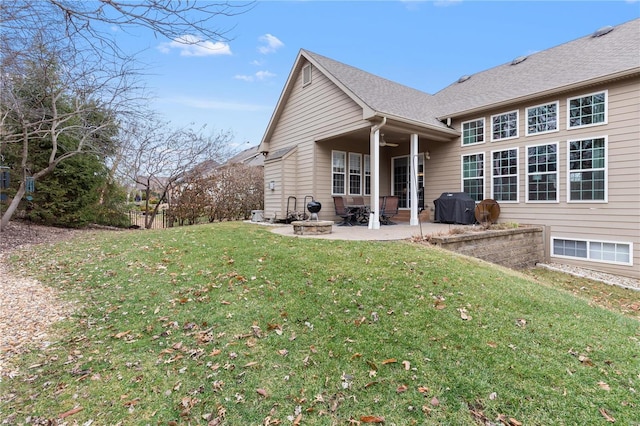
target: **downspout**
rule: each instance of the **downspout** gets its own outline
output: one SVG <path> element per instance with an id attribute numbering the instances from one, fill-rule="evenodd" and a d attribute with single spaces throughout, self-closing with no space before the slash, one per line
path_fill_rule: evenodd
<path id="1" fill-rule="evenodd" d="M 380 229 L 380 223 L 379 201 L 380 197 L 380 147 L 379 130 L 386 124 L 387 118 L 382 116 L 382 121 L 378 124 L 372 126 L 370 133 L 370 146 L 372 174 L 373 179 L 372 186 L 371 202 L 370 203 L 372 212 L 371 212 L 368 225 L 369 229 Z"/>

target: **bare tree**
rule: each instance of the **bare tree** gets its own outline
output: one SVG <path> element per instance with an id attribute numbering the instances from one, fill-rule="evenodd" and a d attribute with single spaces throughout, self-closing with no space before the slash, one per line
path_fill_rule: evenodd
<path id="1" fill-rule="evenodd" d="M 184 185 L 188 185 L 189 179 L 197 165 L 206 161 L 216 160 L 221 161 L 229 155 L 229 144 L 232 134 L 228 132 L 220 132 L 207 135 L 203 133 L 204 129 L 196 130 L 189 128 L 172 129 L 165 123 L 144 121 L 135 126 L 129 127 L 131 143 L 121 159 L 120 164 L 121 173 L 140 187 L 145 193 L 145 209 L 146 214 L 145 227 L 150 228 L 157 213 L 162 203 L 171 203 L 174 194 L 180 191 Z M 158 196 L 158 202 L 150 209 L 150 200 L 151 194 L 155 192 Z"/>
<path id="2" fill-rule="evenodd" d="M 51 172 L 59 163 L 72 156 L 89 153 L 105 156 L 107 130 L 120 121 L 124 115 L 137 113 L 140 109 L 135 100 L 140 98 L 139 75 L 134 65 L 134 60 L 119 48 L 109 29 L 114 26 L 125 32 L 137 28 L 145 28 L 157 35 L 188 44 L 195 44 L 205 41 L 226 41 L 228 30 L 217 25 L 217 18 L 234 16 L 246 12 L 253 6 L 253 2 L 233 2 L 153 0 L 101 0 L 88 2 L 67 0 L 12 0 L 0 5 L 0 57 L 1 63 L 0 150 L 21 145 L 21 183 L 0 223 L 0 231 L 8 223 L 25 193 L 27 178 L 38 179 Z M 44 141 L 50 144 L 49 160 L 46 166 L 37 170 L 29 168 L 31 145 Z M 173 135 L 175 140 L 189 141 L 191 148 L 182 148 L 184 155 L 198 156 L 193 134 L 180 130 Z"/>
<path id="3" fill-rule="evenodd" d="M 98 64 L 60 46 L 48 31 L 41 31 L 19 55 L 19 59 L 3 57 L 2 68 L 4 72 L 0 76 L 0 150 L 19 152 L 21 180 L 18 188 L 0 222 L 0 230 L 5 227 L 15 212 L 26 191 L 27 178 L 36 181 L 52 172 L 63 161 L 74 156 L 88 153 L 103 156 L 113 147 L 117 115 L 125 112 L 131 105 L 135 89 L 130 83 L 135 72 L 124 60 L 109 67 L 104 63 Z M 48 159 L 44 164 L 35 162 L 32 156 L 36 144 L 40 152 L 46 151 Z"/>
<path id="4" fill-rule="evenodd" d="M 251 210 L 263 209 L 264 183 L 263 171 L 261 167 L 242 164 L 230 164 L 220 168 L 209 178 L 210 204 L 208 210 L 209 221 L 248 219 Z"/>
<path id="5" fill-rule="evenodd" d="M 153 32 L 157 36 L 179 41 L 186 44 L 196 44 L 202 41 L 229 41 L 228 35 L 233 26 L 222 27 L 218 19 L 232 17 L 249 11 L 254 5 L 254 1 L 152 0 L 104 0 L 88 1 L 66 0 L 14 0 L 3 2 L 0 11 L 0 24 L 7 36 L 13 43 L 23 41 L 33 29 L 56 27 L 61 29 L 60 37 L 65 38 L 74 45 L 76 50 L 92 49 L 93 54 L 103 58 L 124 55 L 108 30 L 114 27 L 126 32 L 134 28 L 143 28 Z"/>

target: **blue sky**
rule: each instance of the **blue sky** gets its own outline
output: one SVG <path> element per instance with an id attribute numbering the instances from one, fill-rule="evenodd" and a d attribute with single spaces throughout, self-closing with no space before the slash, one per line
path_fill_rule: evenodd
<path id="1" fill-rule="evenodd" d="M 231 28 L 227 35 L 231 40 L 226 43 L 203 41 L 201 46 L 187 46 L 176 40 L 162 40 L 151 34 L 117 36 L 120 44 L 130 50 L 144 50 L 140 58 L 148 65 L 146 83 L 153 95 L 149 105 L 175 125 L 206 125 L 209 130 L 231 130 L 239 150 L 260 142 L 299 50 L 303 48 L 425 92 L 434 93 L 466 74 L 470 74 L 508 62 L 513 58 L 549 48 L 589 34 L 603 26 L 619 24 L 640 17 L 640 1 L 497 1 L 445 0 L 436 1 L 258 1 L 253 9 L 239 16 L 221 18 L 212 24 L 217 28 Z"/>

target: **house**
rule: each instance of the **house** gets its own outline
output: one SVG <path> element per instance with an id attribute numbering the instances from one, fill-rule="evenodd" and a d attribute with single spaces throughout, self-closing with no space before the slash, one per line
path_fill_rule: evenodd
<path id="1" fill-rule="evenodd" d="M 335 220 L 332 195 L 363 195 L 373 207 L 382 195 L 399 195 L 402 212 L 411 225 L 419 225 L 421 207 L 433 212 L 433 201 L 444 192 L 467 192 L 476 202 L 494 198 L 501 207 L 500 221 L 544 226 L 547 261 L 570 264 L 640 279 L 640 18 L 614 27 L 606 27 L 584 37 L 454 81 L 451 85 L 432 95 L 399 84 L 306 50 L 299 52 L 259 148 L 264 155 L 265 217 L 282 218 L 286 213 L 287 198 L 311 195 L 323 204 L 320 219 Z M 375 207 L 369 227 L 377 230 L 381 225 Z"/>

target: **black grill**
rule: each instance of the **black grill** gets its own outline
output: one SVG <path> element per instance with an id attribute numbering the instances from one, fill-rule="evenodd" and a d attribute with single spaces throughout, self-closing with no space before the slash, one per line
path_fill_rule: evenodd
<path id="1" fill-rule="evenodd" d="M 474 211 L 475 209 L 475 201 L 467 194 L 463 192 L 458 193 L 444 192 L 438 199 L 434 200 L 435 210 L 435 222 L 455 224 L 471 224 L 475 223 Z"/>

